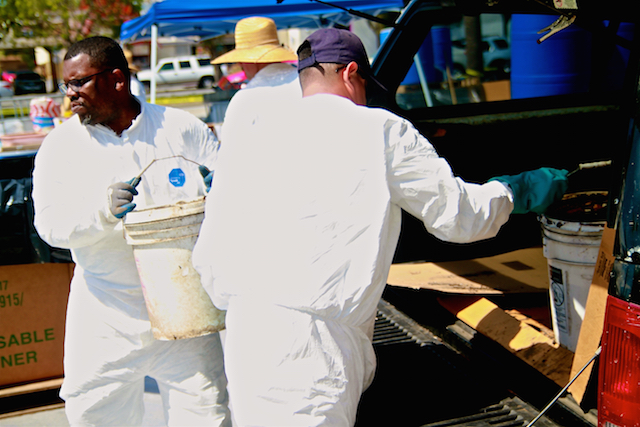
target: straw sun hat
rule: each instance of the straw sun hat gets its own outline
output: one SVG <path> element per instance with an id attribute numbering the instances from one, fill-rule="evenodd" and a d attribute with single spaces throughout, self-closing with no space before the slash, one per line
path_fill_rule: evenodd
<path id="1" fill-rule="evenodd" d="M 297 61 L 297 55 L 284 47 L 279 43 L 276 26 L 272 19 L 261 17 L 250 17 L 238 21 L 235 28 L 235 49 L 212 60 L 211 64 L 236 63 L 266 63 L 290 61 Z"/>
<path id="2" fill-rule="evenodd" d="M 136 72 L 142 71 L 140 69 L 140 68 L 133 63 L 133 54 L 130 50 L 126 49 L 123 49 L 124 54 L 126 59 L 128 63 L 128 67 L 131 71 Z"/>

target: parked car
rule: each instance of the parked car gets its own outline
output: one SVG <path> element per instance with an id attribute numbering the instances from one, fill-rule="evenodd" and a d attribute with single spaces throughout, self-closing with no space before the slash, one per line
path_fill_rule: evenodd
<path id="1" fill-rule="evenodd" d="M 15 79 L 15 71 L 2 71 L 1 77 L 3 81 L 4 81 L 8 82 L 12 84 Z"/>
<path id="2" fill-rule="evenodd" d="M 206 57 L 190 56 L 185 56 L 181 57 L 168 57 L 159 60 L 156 69 L 156 85 L 171 85 L 194 86 L 198 88 L 212 88 L 215 82 L 213 65 L 210 63 L 211 59 Z M 145 69 L 137 73 L 137 78 L 144 84 L 147 91 L 149 92 L 152 73 L 152 69 Z"/>
<path id="3" fill-rule="evenodd" d="M 7 81 L 3 80 L 0 80 L 0 97 L 9 97 L 14 96 L 13 87 L 11 83 Z"/>
<path id="4" fill-rule="evenodd" d="M 505 38 L 496 36 L 491 36 L 482 39 L 481 44 L 484 69 L 487 71 L 496 73 L 498 77 L 504 78 L 509 75 L 510 71 L 511 54 L 509 43 Z M 460 75 L 464 75 L 467 63 L 466 56 L 466 40 L 452 40 L 452 54 L 454 73 Z"/>
<path id="5" fill-rule="evenodd" d="M 38 73 L 31 71 L 18 71 L 13 82 L 13 86 L 14 94 L 17 95 L 33 93 L 46 93 L 46 83 Z"/>

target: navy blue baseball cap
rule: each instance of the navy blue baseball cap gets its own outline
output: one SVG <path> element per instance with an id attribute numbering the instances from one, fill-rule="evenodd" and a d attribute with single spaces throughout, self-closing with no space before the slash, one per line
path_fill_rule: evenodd
<path id="1" fill-rule="evenodd" d="M 336 28 L 324 28 L 316 31 L 309 36 L 303 43 L 298 50 L 298 73 L 306 68 L 315 66 L 320 63 L 331 63 L 347 65 L 351 62 L 356 62 L 358 65 L 358 71 L 362 77 L 372 81 L 386 91 L 386 88 L 373 77 L 367 54 L 363 45 L 359 37 L 350 31 Z M 309 57 L 300 58 L 301 52 L 305 50 L 305 45 L 310 46 L 311 53 Z"/>

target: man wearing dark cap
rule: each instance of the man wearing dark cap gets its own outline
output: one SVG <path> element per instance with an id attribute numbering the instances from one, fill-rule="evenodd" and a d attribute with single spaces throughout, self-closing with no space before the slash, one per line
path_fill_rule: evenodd
<path id="1" fill-rule="evenodd" d="M 482 185 L 467 183 L 454 176 L 449 165 L 410 122 L 386 110 L 364 107 L 367 87 L 380 84 L 372 77 L 363 45 L 355 35 L 345 30 L 323 29 L 312 34 L 298 49 L 299 69 L 303 98 L 277 111 L 269 111 L 222 146 L 213 186 L 207 201 L 206 216 L 192 259 L 215 306 L 227 310 L 225 363 L 235 420 L 242 426 L 353 426 L 360 396 L 373 380 L 376 362 L 372 342 L 375 315 L 398 240 L 402 208 L 423 221 L 426 229 L 441 240 L 463 243 L 494 237 L 512 213 L 540 212 L 567 189 L 566 171 L 544 169 L 496 179 Z"/>

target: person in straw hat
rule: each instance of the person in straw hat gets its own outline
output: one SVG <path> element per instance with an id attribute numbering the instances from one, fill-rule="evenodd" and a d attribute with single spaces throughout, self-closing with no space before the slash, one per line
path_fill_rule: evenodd
<path id="1" fill-rule="evenodd" d="M 228 106 L 221 131 L 221 140 L 224 135 L 252 122 L 265 109 L 272 109 L 274 101 L 286 103 L 290 99 L 300 99 L 302 95 L 296 65 L 297 55 L 279 43 L 276 25 L 272 19 L 264 17 L 248 17 L 237 22 L 235 29 L 235 48 L 213 60 L 212 64 L 236 63 L 240 65 L 250 81 L 245 88 L 235 94 Z"/>
<path id="2" fill-rule="evenodd" d="M 136 73 L 140 71 L 140 68 L 134 64 L 133 59 L 133 53 L 127 49 L 123 49 L 130 73 L 130 87 L 132 95 L 133 95 L 142 102 L 146 102 L 146 91 L 144 85 L 137 79 L 137 75 Z"/>

